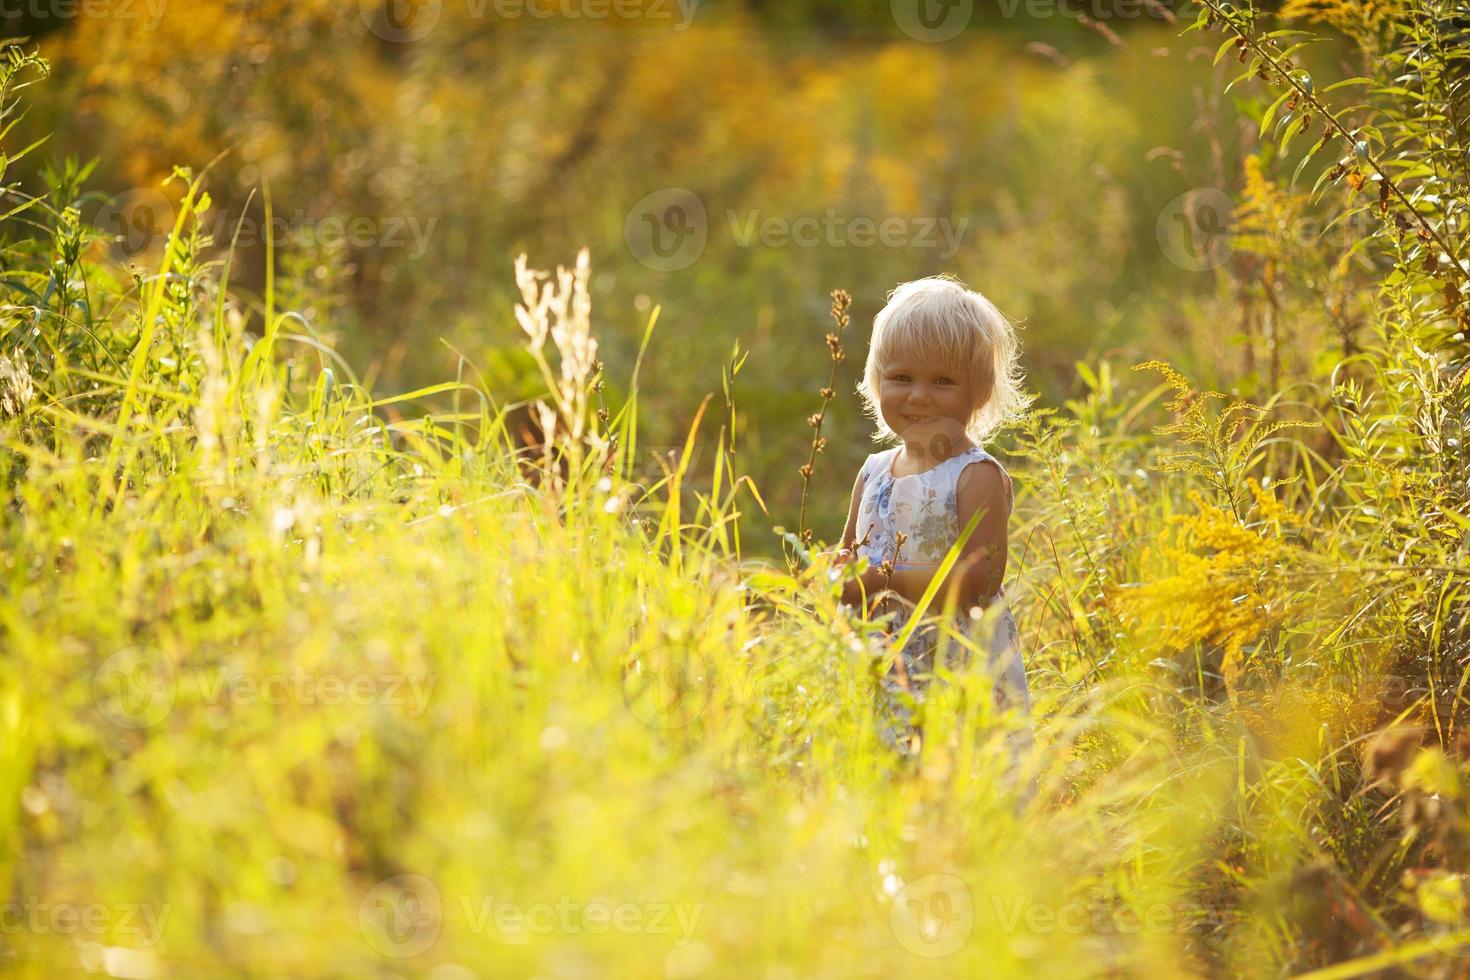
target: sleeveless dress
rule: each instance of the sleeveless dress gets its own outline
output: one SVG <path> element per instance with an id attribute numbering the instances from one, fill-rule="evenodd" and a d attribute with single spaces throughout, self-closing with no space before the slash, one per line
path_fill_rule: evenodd
<path id="1" fill-rule="evenodd" d="M 870 455 L 861 469 L 866 474 L 856 530 L 857 552 L 876 568 L 881 562 L 939 564 L 963 530 L 959 520 L 956 488 L 961 473 L 971 463 L 987 459 L 1000 466 L 1007 493 L 1007 514 L 1013 505 L 1012 481 L 997 458 L 977 446 L 959 453 L 922 473 L 895 477 L 891 469 L 901 446 Z M 974 641 L 980 650 L 989 652 L 986 667 L 993 679 L 995 704 L 998 709 L 1014 708 L 1029 717 L 1030 701 L 1016 624 L 1002 587 L 984 615 L 956 606 L 953 621 L 957 632 Z M 911 693 L 921 694 L 933 671 L 941 638 L 937 625 L 925 625 L 915 630 L 902 651 Z M 894 635 L 903 629 L 916 606 L 896 594 L 879 605 L 879 614 L 894 614 L 891 629 Z M 951 669 L 968 667 L 971 653 L 961 642 L 947 642 L 943 664 Z M 883 684 L 893 694 L 900 687 L 891 669 Z M 899 531 L 907 536 L 901 550 L 896 542 Z M 938 615 L 937 600 L 926 615 Z"/>

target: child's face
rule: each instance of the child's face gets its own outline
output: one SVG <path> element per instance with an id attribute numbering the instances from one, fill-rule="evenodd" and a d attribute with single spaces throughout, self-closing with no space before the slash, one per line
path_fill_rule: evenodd
<path id="1" fill-rule="evenodd" d="M 963 435 L 975 406 L 974 393 L 963 372 L 954 370 L 952 366 L 927 362 L 915 354 L 901 352 L 880 371 L 878 396 L 879 406 L 885 424 L 908 443 L 926 446 L 929 440 L 942 436 L 954 441 Z"/>

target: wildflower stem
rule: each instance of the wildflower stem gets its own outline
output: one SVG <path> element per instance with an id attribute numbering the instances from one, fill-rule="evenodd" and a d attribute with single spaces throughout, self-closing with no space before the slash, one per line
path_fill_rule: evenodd
<path id="1" fill-rule="evenodd" d="M 831 292 L 832 304 L 830 313 L 836 324 L 838 330 L 827 334 L 826 339 L 830 353 L 831 363 L 827 385 L 821 391 L 821 407 L 818 412 L 807 418 L 814 431 L 807 462 L 799 469 L 803 480 L 803 486 L 798 521 L 798 539 L 803 545 L 811 546 L 812 531 L 806 527 L 805 518 L 816 456 L 824 447 L 826 442 L 821 433 L 828 405 L 835 396 L 835 386 L 838 366 L 845 357 L 845 352 L 841 344 L 841 336 L 850 322 L 849 310 L 851 305 L 851 296 L 844 290 L 838 289 Z M 795 564 L 788 548 L 787 555 L 788 563 L 794 573 Z"/>
<path id="2" fill-rule="evenodd" d="M 1274 70 L 1297 95 L 1308 103 L 1351 145 L 1356 145 L 1355 133 L 1347 129 L 1325 105 L 1309 89 L 1282 67 L 1280 61 L 1243 28 L 1233 21 L 1216 0 L 1198 0 L 1230 28 L 1232 32 Z M 1361 156 L 1408 213 L 1450 258 L 1460 278 L 1465 279 L 1467 275 L 1465 268 L 1456 252 L 1420 212 L 1416 210 L 1402 191 L 1368 150 L 1364 149 Z"/>

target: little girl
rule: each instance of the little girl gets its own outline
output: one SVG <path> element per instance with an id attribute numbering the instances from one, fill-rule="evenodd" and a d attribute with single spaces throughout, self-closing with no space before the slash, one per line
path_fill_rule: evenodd
<path id="1" fill-rule="evenodd" d="M 938 615 L 953 592 L 954 629 L 988 652 L 997 708 L 1013 707 L 1028 716 L 1030 703 L 1016 626 L 1001 585 L 1007 562 L 1007 522 L 1014 499 L 1009 474 L 980 444 L 1024 411 L 1030 399 L 1022 390 L 1014 328 L 989 300 L 950 277 L 911 281 L 896 288 L 876 318 L 863 380 L 857 389 L 877 429 L 874 440 L 900 443 L 868 457 L 857 475 L 837 565 L 866 555 L 872 567 L 844 585 L 844 604 L 875 603 L 880 614 L 893 613 L 892 633 L 901 631 L 938 570 L 938 565 L 977 511 L 981 516 L 925 615 Z M 891 692 L 899 685 L 921 693 L 934 668 L 941 637 L 935 624 L 917 628 L 902 650 L 902 675 L 895 663 L 884 683 Z M 952 669 L 969 663 L 968 651 L 959 643 L 948 643 L 941 662 Z"/>

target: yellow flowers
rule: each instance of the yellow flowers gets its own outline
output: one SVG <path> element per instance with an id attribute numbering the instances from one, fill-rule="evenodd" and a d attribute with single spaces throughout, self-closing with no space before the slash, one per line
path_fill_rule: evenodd
<path id="1" fill-rule="evenodd" d="M 1161 648 L 1178 653 L 1201 643 L 1223 647 L 1221 671 L 1232 694 L 1238 688 L 1249 665 L 1248 648 L 1258 643 L 1280 614 L 1288 585 L 1281 574 L 1300 549 L 1281 535 L 1284 528 L 1300 524 L 1300 520 L 1253 478 L 1246 485 L 1255 502 L 1255 519 L 1244 523 L 1228 509 L 1209 503 L 1195 490 L 1188 494 L 1198 513 L 1172 517 L 1168 541 L 1145 552 L 1143 567 L 1173 569 L 1169 574 L 1117 594 L 1126 621 L 1155 635 Z"/>
<path id="2" fill-rule="evenodd" d="M 1196 391 L 1184 376 L 1163 361 L 1151 360 L 1134 366 L 1133 370 L 1156 370 L 1164 375 L 1166 383 L 1175 393 L 1163 406 L 1177 416 L 1173 422 L 1153 429 L 1157 435 L 1178 435 L 1180 447 L 1159 453 L 1158 466 L 1165 471 L 1189 473 L 1202 479 L 1220 498 L 1230 502 L 1232 514 L 1242 514 L 1241 477 L 1264 440 L 1283 429 L 1316 427 L 1317 422 L 1287 419 L 1267 420 L 1268 408 L 1216 391 Z M 1211 413 L 1210 406 L 1216 399 L 1226 403 L 1217 412 Z"/>
<path id="3" fill-rule="evenodd" d="M 1252 153 L 1245 161 L 1245 184 L 1241 202 L 1235 211 L 1236 232 L 1233 243 L 1235 247 L 1268 258 L 1278 258 L 1284 244 L 1290 241 L 1302 202 L 1301 196 L 1287 194 L 1264 174 L 1261 157 Z"/>
<path id="4" fill-rule="evenodd" d="M 1376 2 L 1372 0 L 1287 0 L 1280 11 L 1283 20 L 1303 19 L 1310 23 L 1326 23 L 1350 36 L 1362 39 L 1383 28 L 1388 21 L 1405 10 L 1406 5 L 1395 2 Z"/>

